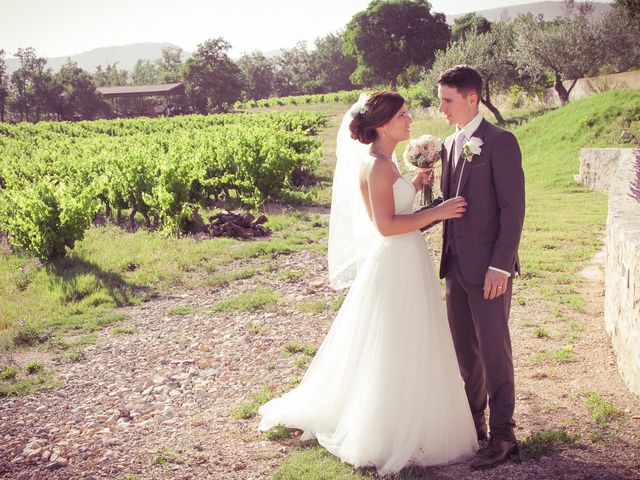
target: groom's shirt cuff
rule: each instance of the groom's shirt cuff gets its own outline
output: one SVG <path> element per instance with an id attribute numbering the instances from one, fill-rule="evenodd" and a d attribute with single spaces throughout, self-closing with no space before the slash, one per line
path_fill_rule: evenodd
<path id="1" fill-rule="evenodd" d="M 505 271 L 501 269 L 495 267 L 489 266 L 488 268 L 495 271 L 505 274 L 507 277 L 508 279 L 511 275 L 510 272 Z"/>

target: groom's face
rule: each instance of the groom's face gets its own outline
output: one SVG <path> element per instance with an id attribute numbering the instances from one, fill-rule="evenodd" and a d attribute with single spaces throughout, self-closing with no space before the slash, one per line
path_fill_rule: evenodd
<path id="1" fill-rule="evenodd" d="M 449 125 L 457 125 L 461 128 L 468 123 L 478 112 L 477 96 L 474 92 L 466 95 L 461 94 L 457 88 L 438 84 L 438 96 L 440 101 L 439 106 L 439 111 L 444 114 Z"/>

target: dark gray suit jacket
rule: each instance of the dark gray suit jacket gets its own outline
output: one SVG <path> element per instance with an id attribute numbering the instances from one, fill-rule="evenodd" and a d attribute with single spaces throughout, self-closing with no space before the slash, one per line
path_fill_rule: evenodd
<path id="1" fill-rule="evenodd" d="M 520 272 L 518 249 L 525 215 L 525 190 L 520 148 L 514 134 L 483 120 L 472 136 L 483 140 L 480 154 L 473 156 L 471 161 L 465 165 L 461 175 L 459 193 L 468 203 L 467 210 L 462 218 L 451 220 L 454 224 L 456 250 L 460 267 L 466 281 L 473 284 L 483 284 L 487 268 L 491 266 L 511 273 Z M 455 191 L 449 192 L 449 180 L 452 173 L 452 154 L 443 148 L 442 162 L 441 189 L 445 200 L 455 196 Z M 446 257 L 448 242 L 447 229 L 443 228 L 443 246 L 439 277 L 444 278 L 447 272 Z M 445 144 L 449 150 L 453 150 L 453 135 L 446 139 Z M 458 161 L 466 161 L 461 157 Z"/>

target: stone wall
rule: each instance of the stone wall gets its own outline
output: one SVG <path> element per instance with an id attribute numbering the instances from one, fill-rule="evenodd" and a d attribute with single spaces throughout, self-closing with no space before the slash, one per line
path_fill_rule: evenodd
<path id="1" fill-rule="evenodd" d="M 617 170 L 620 158 L 625 155 L 628 149 L 612 148 L 582 148 L 580 152 L 580 159 L 579 174 L 575 177 L 576 181 L 593 190 L 603 193 L 609 192 L 611 183 Z"/>
<path id="2" fill-rule="evenodd" d="M 605 289 L 605 324 L 616 353 L 618 367 L 625 382 L 634 393 L 640 395 L 640 203 L 630 196 L 630 183 L 634 173 L 634 158 L 632 149 L 603 149 L 602 162 L 597 168 L 586 169 L 588 165 L 594 165 L 598 156 L 592 154 L 591 149 L 582 149 L 586 156 L 584 178 L 590 179 L 597 188 L 603 187 L 607 182 L 597 171 L 607 170 L 612 177 L 609 183 L 609 193 L 606 246 Z M 614 163 L 612 150 L 618 150 L 619 161 L 617 170 L 609 170 Z M 583 163 L 581 157 L 581 177 Z"/>

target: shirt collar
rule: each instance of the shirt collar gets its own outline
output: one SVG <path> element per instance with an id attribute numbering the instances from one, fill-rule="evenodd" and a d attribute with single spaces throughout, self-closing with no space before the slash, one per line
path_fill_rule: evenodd
<path id="1" fill-rule="evenodd" d="M 483 119 L 482 113 L 478 112 L 478 114 L 472 119 L 461 129 L 467 139 L 470 139 L 473 134 L 478 128 Z"/>

